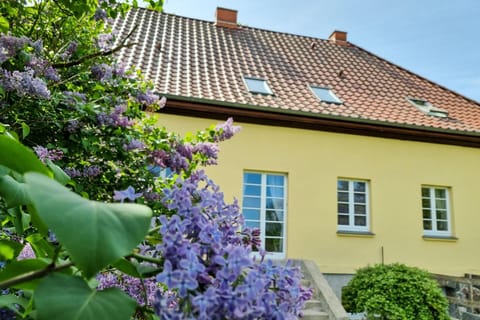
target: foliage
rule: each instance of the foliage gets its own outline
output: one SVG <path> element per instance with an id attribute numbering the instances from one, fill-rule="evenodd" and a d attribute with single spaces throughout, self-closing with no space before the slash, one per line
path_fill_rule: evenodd
<path id="1" fill-rule="evenodd" d="M 216 164 L 219 142 L 231 138 L 239 129 L 231 120 L 183 138 L 159 126 L 159 119 L 148 115 L 145 110 L 156 111 L 165 105 L 165 99 L 152 92 L 152 86 L 135 70 L 127 70 L 111 57 L 117 50 L 133 45 L 128 39 L 116 39 L 109 29 L 110 19 L 125 12 L 129 5 L 111 0 L 52 0 L 36 1 L 30 6 L 23 0 L 0 1 L 0 170 L 0 288 L 5 290 L 0 298 L 0 318 L 36 319 L 139 319 L 217 319 L 296 318 L 312 292 L 300 286 L 300 270 L 289 265 L 278 266 L 269 261 L 253 261 L 251 251 L 259 246 L 259 231 L 247 228 L 237 205 L 225 203 L 219 188 L 200 170 L 200 166 Z M 163 1 L 151 0 L 151 6 L 158 9 Z"/>
<path id="2" fill-rule="evenodd" d="M 436 282 L 430 277 L 429 273 L 414 267 L 410 267 L 400 264 L 380 265 L 370 266 L 358 270 L 342 292 L 342 302 L 346 310 L 350 312 L 366 312 L 369 319 L 394 319 L 402 320 L 407 319 L 434 320 L 449 319 L 447 312 L 448 302 Z"/>

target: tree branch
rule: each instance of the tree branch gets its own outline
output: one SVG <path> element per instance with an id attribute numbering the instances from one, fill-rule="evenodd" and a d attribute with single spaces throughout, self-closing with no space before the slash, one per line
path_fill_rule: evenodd
<path id="1" fill-rule="evenodd" d="M 133 257 L 139 260 L 150 262 L 158 264 L 163 264 L 164 260 L 142 255 L 135 253 L 133 253 L 129 256 L 132 257 Z"/>
<path id="2" fill-rule="evenodd" d="M 43 269 L 29 272 L 4 281 L 0 283 L 0 289 L 8 288 L 17 284 L 18 284 L 40 278 L 50 273 L 56 272 L 70 267 L 74 265 L 72 261 L 64 264 L 56 266 L 54 265 L 50 265 Z"/>
<path id="3" fill-rule="evenodd" d="M 86 55 L 77 60 L 63 63 L 58 63 L 52 64 L 52 67 L 57 68 L 66 68 L 78 65 L 88 60 L 101 56 L 107 56 L 112 54 L 118 51 L 123 48 L 130 47 L 137 44 L 138 43 L 131 43 L 125 44 L 125 43 L 129 37 L 133 34 L 133 32 L 137 29 L 138 25 L 135 25 L 129 33 L 121 42 L 118 46 L 112 49 L 105 51 L 101 51 L 95 52 L 91 54 Z"/>

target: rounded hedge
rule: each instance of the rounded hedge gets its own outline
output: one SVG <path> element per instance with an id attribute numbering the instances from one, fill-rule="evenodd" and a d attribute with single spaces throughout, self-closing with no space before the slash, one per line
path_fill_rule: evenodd
<path id="1" fill-rule="evenodd" d="M 426 320 L 446 320 L 450 319 L 447 312 L 448 302 L 435 280 L 432 279 L 429 273 L 420 269 L 399 264 L 379 265 L 360 268 L 342 291 L 342 303 L 346 310 L 353 313 L 366 312 L 368 319 L 378 319 L 401 320 L 411 319 Z"/>

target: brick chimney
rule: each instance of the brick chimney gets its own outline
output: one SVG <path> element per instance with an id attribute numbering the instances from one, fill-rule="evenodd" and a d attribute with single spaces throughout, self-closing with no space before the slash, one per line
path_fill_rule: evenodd
<path id="1" fill-rule="evenodd" d="M 347 32 L 335 30 L 336 31 L 333 31 L 329 38 L 329 40 L 336 44 L 344 46 L 348 46 L 347 37 Z"/>
<path id="2" fill-rule="evenodd" d="M 237 10 L 228 9 L 219 7 L 217 7 L 215 17 L 215 25 L 219 27 L 224 27 L 233 29 L 237 29 L 238 28 L 237 19 Z"/>

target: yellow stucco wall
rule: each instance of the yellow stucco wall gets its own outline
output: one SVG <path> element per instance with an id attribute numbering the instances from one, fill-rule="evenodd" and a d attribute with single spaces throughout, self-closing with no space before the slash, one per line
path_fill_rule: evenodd
<path id="1" fill-rule="evenodd" d="M 435 273 L 461 275 L 467 273 L 480 274 L 480 153 L 480 149 L 323 132 L 317 131 L 239 123 L 243 130 L 231 140 L 221 143 L 219 165 L 207 169 L 208 174 L 219 184 L 229 200 L 235 197 L 241 200 L 243 170 L 252 170 L 288 173 L 287 257 L 315 260 L 324 273 L 352 273 L 360 267 L 381 262 L 383 249 L 385 263 L 398 262 L 423 268 Z M 336 181 L 338 177 L 365 179 L 370 182 L 370 196 L 371 230 L 375 236 L 353 236 L 337 235 Z M 451 199 L 453 234 L 459 240 L 426 240 L 422 238 L 421 185 L 435 185 L 451 187 Z M 161 114 L 159 124 L 182 134 L 205 128 L 219 121 Z"/>

